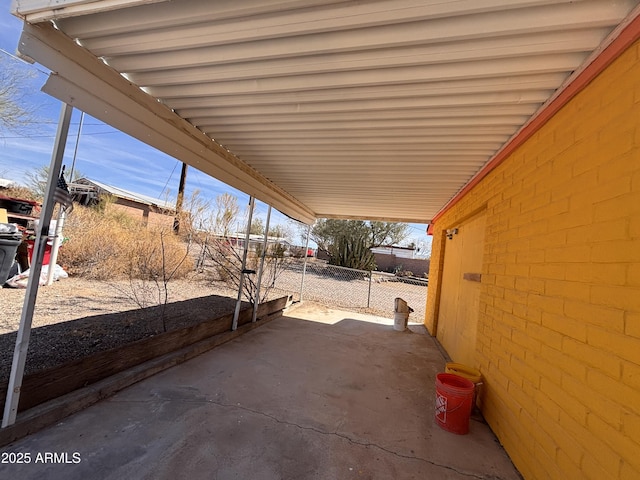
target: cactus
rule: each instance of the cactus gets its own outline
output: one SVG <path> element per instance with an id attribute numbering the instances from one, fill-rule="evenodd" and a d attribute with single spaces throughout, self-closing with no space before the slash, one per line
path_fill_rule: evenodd
<path id="1" fill-rule="evenodd" d="M 340 236 L 329 248 L 330 259 L 329 264 L 336 265 L 363 270 L 371 270 L 375 269 L 375 258 L 368 245 L 367 238 L 360 237 L 349 239 L 345 236 Z"/>

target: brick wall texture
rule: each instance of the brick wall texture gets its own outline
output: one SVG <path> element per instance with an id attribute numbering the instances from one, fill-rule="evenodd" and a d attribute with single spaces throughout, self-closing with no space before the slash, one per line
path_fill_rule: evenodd
<path id="1" fill-rule="evenodd" d="M 435 225 L 425 325 L 433 332 L 437 317 L 443 254 L 443 230 L 456 226 L 475 213 L 485 210 L 487 222 L 484 251 L 479 318 L 475 359 L 485 379 L 482 402 L 485 417 L 525 479 L 640 479 L 640 43 L 636 43 L 620 56 L 525 143 L 440 218 Z"/>

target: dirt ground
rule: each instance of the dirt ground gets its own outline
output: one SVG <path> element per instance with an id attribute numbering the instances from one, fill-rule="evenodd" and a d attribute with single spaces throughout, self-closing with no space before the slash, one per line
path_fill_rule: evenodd
<path id="1" fill-rule="evenodd" d="M 127 280 L 102 282 L 74 277 L 61 279 L 48 286 L 40 287 L 35 308 L 26 372 L 33 372 L 154 335 L 164 331 L 188 326 L 233 312 L 238 292 L 219 282 L 211 282 L 210 275 L 193 273 L 188 279 L 171 281 L 168 285 L 168 298 L 165 312 L 158 305 L 164 305 L 162 284 L 159 288 L 152 282 L 138 282 L 133 285 Z M 394 297 L 403 297 L 415 311 L 410 317 L 410 322 L 423 322 L 427 288 L 398 282 L 374 282 L 370 284 L 367 280 L 321 275 L 309 267 L 305 284 L 305 300 L 315 301 L 334 307 L 366 312 L 393 318 Z M 2 288 L 0 292 L 0 381 L 8 376 L 25 295 L 25 289 Z M 282 271 L 268 299 L 299 292 L 302 268 Z"/>
<path id="2" fill-rule="evenodd" d="M 61 279 L 48 286 L 40 286 L 33 318 L 32 331 L 25 371 L 27 374 L 154 335 L 165 331 L 192 325 L 207 319 L 233 312 L 237 293 L 199 277 L 195 276 L 191 279 L 172 281 L 169 285 L 168 303 L 163 313 L 158 301 L 158 291 L 155 285 L 147 283 L 132 286 L 128 281 L 97 282 L 74 278 Z M 8 378 L 26 290 L 22 289 L 1 288 L 0 293 L 0 380 Z"/>

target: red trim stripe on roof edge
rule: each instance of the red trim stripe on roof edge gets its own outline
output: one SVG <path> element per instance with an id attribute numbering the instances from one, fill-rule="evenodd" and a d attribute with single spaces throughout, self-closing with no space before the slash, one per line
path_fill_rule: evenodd
<path id="1" fill-rule="evenodd" d="M 532 136 L 562 108 L 636 41 L 640 38 L 640 10 L 636 8 L 629 18 L 633 18 L 625 26 L 618 31 L 614 31 L 615 38 L 609 37 L 610 43 L 581 71 L 562 88 L 556 96 L 549 100 L 528 123 L 523 126 L 501 150 L 497 152 L 494 156 L 433 218 L 428 227 L 427 234 L 432 235 L 435 222 L 467 194 L 473 188 L 493 170 L 506 160 L 512 153 Z"/>

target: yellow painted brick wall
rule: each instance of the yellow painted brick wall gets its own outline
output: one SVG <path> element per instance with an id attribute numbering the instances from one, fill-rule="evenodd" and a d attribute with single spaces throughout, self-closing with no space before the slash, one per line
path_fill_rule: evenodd
<path id="1" fill-rule="evenodd" d="M 432 332 L 436 321 L 443 254 L 443 229 L 454 227 L 478 208 L 486 208 L 487 221 L 476 357 L 485 380 L 483 414 L 526 479 L 640 479 L 640 45 L 635 43 L 523 145 L 436 222 L 425 323 Z"/>

